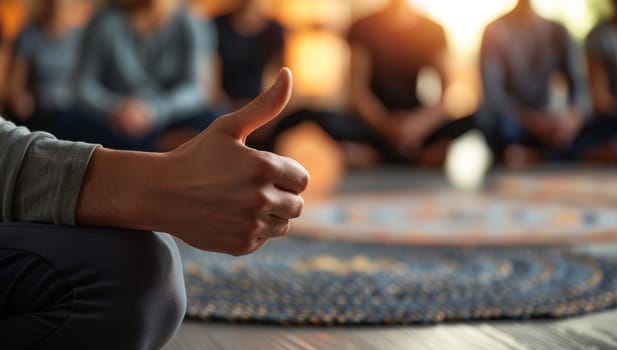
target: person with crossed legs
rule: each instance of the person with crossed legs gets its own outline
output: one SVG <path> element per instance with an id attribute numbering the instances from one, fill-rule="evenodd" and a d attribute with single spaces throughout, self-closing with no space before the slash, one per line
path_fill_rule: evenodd
<path id="1" fill-rule="evenodd" d="M 309 176 L 303 167 L 294 160 L 249 148 L 243 144 L 250 133 L 279 114 L 288 102 L 291 92 L 291 72 L 284 68 L 272 87 L 241 110 L 218 119 L 200 135 L 171 152 L 155 153 L 113 150 L 85 143 L 61 141 L 46 133 L 27 131 L 0 118 L 0 286 L 0 344 L 9 349 L 161 349 L 177 331 L 185 312 L 186 301 L 180 257 L 172 235 L 199 249 L 237 255 L 249 254 L 263 246 L 269 239 L 286 235 L 291 220 L 301 214 L 303 203 L 300 193 L 306 188 Z"/>

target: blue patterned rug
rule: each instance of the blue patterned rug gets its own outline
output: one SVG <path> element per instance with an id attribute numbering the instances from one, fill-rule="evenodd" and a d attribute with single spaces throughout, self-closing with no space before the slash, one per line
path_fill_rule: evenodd
<path id="1" fill-rule="evenodd" d="M 418 248 L 402 246 L 325 242 L 298 238 L 286 238 L 272 241 L 256 254 L 238 259 L 218 254 L 189 251 L 184 254 L 189 303 L 188 313 L 191 318 L 219 321 L 303 325 L 350 325 L 421 324 L 454 321 L 561 318 L 617 307 L 617 261 L 603 260 L 561 249 L 539 248 L 496 248 L 492 249 Z"/>

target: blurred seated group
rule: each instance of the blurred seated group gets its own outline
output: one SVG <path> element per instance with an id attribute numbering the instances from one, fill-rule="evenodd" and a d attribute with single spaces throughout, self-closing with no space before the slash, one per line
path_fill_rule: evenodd
<path id="1" fill-rule="evenodd" d="M 179 130 L 185 135 L 193 136 L 210 123 L 214 116 L 206 109 L 207 101 L 203 81 L 205 72 L 202 66 L 208 54 L 208 40 L 199 23 L 174 0 L 117 0 L 97 12 L 85 28 L 74 27 L 70 14 L 77 2 L 73 0 L 38 1 L 39 15 L 19 35 L 13 48 L 14 56 L 8 80 L 10 85 L 7 93 L 8 115 L 34 129 L 50 131 L 60 138 L 100 143 L 106 146 L 125 149 L 150 150 L 157 148 L 163 135 Z"/>
<path id="2" fill-rule="evenodd" d="M 484 33 L 480 55 L 480 64 L 483 87 L 483 103 L 474 116 L 452 119 L 444 105 L 445 88 L 449 85 L 446 65 L 447 47 L 443 28 L 420 14 L 404 0 L 392 0 L 385 9 L 354 24 L 348 34 L 352 50 L 352 103 L 357 119 L 366 126 L 382 154 L 394 155 L 421 164 L 435 165 L 443 163 L 448 143 L 473 127 L 482 130 L 497 159 L 515 167 L 546 161 L 571 161 L 576 160 L 614 163 L 617 159 L 617 118 L 610 117 L 610 113 L 598 114 L 591 97 L 583 55 L 563 25 L 542 18 L 534 10 L 530 0 L 519 0 L 512 10 L 489 25 Z M 430 66 L 441 79 L 441 99 L 429 105 L 422 104 L 415 89 L 421 70 Z M 612 30 L 603 41 L 617 51 L 617 20 L 600 26 L 609 26 Z M 561 76 L 566 92 L 563 99 L 555 98 L 555 76 Z M 603 53 L 602 64 L 617 67 L 617 60 Z M 592 52 L 592 42 L 596 30 L 589 36 L 588 50 Z M 598 92 L 610 84 L 599 84 Z M 597 59 L 589 62 L 600 64 Z M 611 109 L 614 116 L 617 109 Z"/>
<path id="3" fill-rule="evenodd" d="M 259 132 L 254 144 L 263 148 L 273 148 L 279 135 L 305 122 L 316 123 L 345 150 L 349 163 L 361 164 L 353 158 L 418 164 L 434 166 L 442 164 L 451 141 L 474 128 L 482 130 L 498 160 L 514 166 L 546 161 L 585 161 L 615 163 L 617 159 L 617 14 L 591 31 L 586 42 L 587 59 L 562 25 L 542 18 L 534 11 L 530 0 L 519 0 L 514 9 L 489 25 L 484 34 L 480 56 L 484 101 L 475 115 L 459 118 L 452 117 L 445 106 L 445 90 L 448 85 L 448 48 L 443 27 L 414 10 L 406 0 L 391 0 L 384 9 L 352 24 L 347 36 L 351 51 L 349 115 L 343 115 L 307 108 L 287 111 L 285 118 Z M 114 0 L 97 10 L 85 26 L 76 25 L 70 15 L 77 0 L 40 0 L 38 14 L 15 40 L 4 95 L 5 115 L 33 129 L 49 131 L 64 139 L 101 143 L 109 147 L 140 150 L 169 150 L 190 139 L 220 115 L 241 107 L 261 92 L 268 68 L 282 66 L 286 30 L 270 17 L 262 0 L 240 0 L 235 11 L 215 19 L 198 19 L 177 0 Z M 427 104 L 416 90 L 422 71 L 428 68 L 435 72 L 440 82 L 441 95 Z M 554 95 L 556 76 L 565 88 L 564 96 Z"/>
<path id="4" fill-rule="evenodd" d="M 485 31 L 480 56 L 480 62 L 484 91 L 484 103 L 477 116 L 478 125 L 484 130 L 497 154 L 501 155 L 507 164 L 522 164 L 546 160 L 581 160 L 615 162 L 616 119 L 598 113 L 599 106 L 594 104 L 595 96 L 591 97 L 584 58 L 565 28 L 560 24 L 542 18 L 535 13 L 530 0 L 519 0 L 517 6 L 510 12 L 490 24 Z M 554 93 L 556 76 L 561 77 L 567 88 L 562 97 Z M 601 63 L 596 60 L 591 60 L 593 70 L 597 64 L 617 67 L 617 61 L 604 56 Z M 594 32 L 589 37 L 587 47 L 589 52 L 593 52 Z M 608 26 L 617 29 L 617 22 L 610 20 Z"/>

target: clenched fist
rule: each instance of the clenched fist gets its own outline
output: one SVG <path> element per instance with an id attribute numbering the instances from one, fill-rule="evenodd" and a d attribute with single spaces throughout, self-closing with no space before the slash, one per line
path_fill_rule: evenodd
<path id="1" fill-rule="evenodd" d="M 271 238 L 282 236 L 288 231 L 290 220 L 300 215 L 304 203 L 300 195 L 306 188 L 309 176 L 305 169 L 294 160 L 246 147 L 244 142 L 251 133 L 278 115 L 286 105 L 291 95 L 292 76 L 288 69 L 283 69 L 273 86 L 255 100 L 237 112 L 221 117 L 196 138 L 171 152 L 162 154 L 113 151 L 100 148 L 94 154 L 87 172 L 77 210 L 77 219 L 80 224 L 97 225 L 168 232 L 199 249 L 241 255 L 255 251 Z"/>

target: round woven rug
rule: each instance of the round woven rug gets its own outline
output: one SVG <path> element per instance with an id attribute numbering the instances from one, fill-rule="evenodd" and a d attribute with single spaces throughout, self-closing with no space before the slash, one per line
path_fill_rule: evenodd
<path id="1" fill-rule="evenodd" d="M 303 325 L 403 324 L 474 320 L 507 319 L 558 318 L 606 309 L 617 305 L 617 261 L 601 260 L 560 249 L 536 248 L 496 248 L 488 249 L 422 248 L 405 246 L 326 242 L 300 238 L 288 238 L 271 241 L 265 248 L 250 256 L 234 258 L 218 254 L 192 251 L 184 255 L 189 302 L 189 317 L 208 320 Z"/>
<path id="2" fill-rule="evenodd" d="M 370 193 L 341 196 L 319 203 L 308 203 L 302 215 L 292 226 L 292 234 L 325 240 L 439 246 L 553 245 L 607 241 L 617 241 L 617 211 L 609 208 L 571 203 L 561 204 L 557 202 L 483 194 L 471 194 L 449 191 Z"/>
<path id="3" fill-rule="evenodd" d="M 548 201 L 574 204 L 597 205 L 613 208 L 617 207 L 617 176 L 613 170 L 596 171 L 580 170 L 578 171 L 536 173 L 538 174 L 516 173 L 503 174 L 492 179 L 490 189 L 494 193 L 513 198 L 521 198 L 538 201 Z"/>

